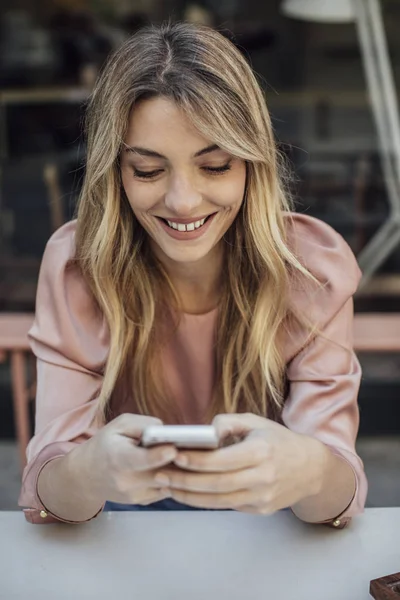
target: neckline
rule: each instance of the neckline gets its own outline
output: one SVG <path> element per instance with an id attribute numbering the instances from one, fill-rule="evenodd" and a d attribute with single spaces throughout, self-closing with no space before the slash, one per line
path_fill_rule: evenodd
<path id="1" fill-rule="evenodd" d="M 217 306 L 206 312 L 200 313 L 187 313 L 189 312 L 182 311 L 182 315 L 183 315 L 187 318 L 205 317 L 217 312 L 219 307 L 218 304 Z"/>

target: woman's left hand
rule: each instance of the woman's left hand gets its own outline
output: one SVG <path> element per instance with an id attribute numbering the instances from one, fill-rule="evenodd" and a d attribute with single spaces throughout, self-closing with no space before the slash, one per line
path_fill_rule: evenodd
<path id="1" fill-rule="evenodd" d="M 260 514 L 271 514 L 280 509 L 292 506 L 304 498 L 319 493 L 322 485 L 326 456 L 326 449 L 321 442 L 310 437 L 298 434 L 275 422 L 252 414 L 229 414 L 217 416 L 213 422 L 222 439 L 230 434 L 240 436 L 243 440 L 235 444 L 212 451 L 180 451 L 174 462 L 178 468 L 161 468 L 155 480 L 163 487 L 170 488 L 172 498 L 179 502 L 196 507 L 211 509 L 231 509 Z"/>

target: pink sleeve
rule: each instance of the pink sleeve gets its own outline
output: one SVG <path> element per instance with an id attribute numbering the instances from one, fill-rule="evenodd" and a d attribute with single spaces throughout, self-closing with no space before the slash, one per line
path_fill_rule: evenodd
<path id="1" fill-rule="evenodd" d="M 317 337 L 292 360 L 287 371 L 290 387 L 289 395 L 284 407 L 282 417 L 286 426 L 292 430 L 316 438 L 328 446 L 332 452 L 348 462 L 354 471 L 356 482 L 356 491 L 350 506 L 333 520 L 340 519 L 342 525 L 347 524 L 348 518 L 363 511 L 367 492 L 367 483 L 362 462 L 355 451 L 355 444 L 359 423 L 359 413 L 357 399 L 361 376 L 359 363 L 352 349 L 353 310 L 351 299 L 346 304 Z"/>
<path id="2" fill-rule="evenodd" d="M 347 462 L 353 469 L 356 481 L 356 492 L 350 505 L 343 508 L 343 512 L 334 519 L 339 527 L 345 526 L 352 516 L 363 512 L 367 493 L 367 482 L 362 462 L 356 453 L 355 446 L 359 423 L 358 395 L 361 377 L 361 369 L 353 348 L 353 295 L 357 288 L 360 277 L 360 272 L 353 254 L 341 236 L 324 223 L 303 215 L 297 215 L 294 220 L 297 254 L 315 277 L 323 284 L 321 288 L 305 291 L 298 288 L 293 290 L 292 302 L 297 311 L 307 315 L 318 328 L 318 333 L 307 342 L 302 328 L 292 331 L 287 371 L 289 394 L 284 406 L 282 417 L 284 424 L 292 430 L 316 438 L 328 446 L 332 452 Z"/>
<path id="3" fill-rule="evenodd" d="M 97 408 L 97 400 L 102 382 L 102 370 L 108 353 L 108 332 L 103 319 L 77 267 L 69 262 L 74 254 L 75 222 L 70 222 L 57 231 L 48 242 L 42 261 L 37 293 L 35 321 L 29 335 L 32 349 L 37 358 L 37 385 L 35 431 L 27 449 L 27 465 L 24 470 L 19 504 L 30 509 L 24 512 L 30 522 L 47 522 L 37 516 L 43 508 L 37 493 L 37 479 L 41 469 L 48 461 L 66 454 L 77 445 L 90 438 L 97 431 L 97 426 L 93 423 Z"/>

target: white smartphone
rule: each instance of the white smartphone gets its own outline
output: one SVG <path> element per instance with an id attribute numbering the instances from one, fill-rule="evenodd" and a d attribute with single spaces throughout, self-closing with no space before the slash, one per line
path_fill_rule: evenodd
<path id="1" fill-rule="evenodd" d="M 216 430 L 213 426 L 203 425 L 162 425 L 147 427 L 143 432 L 140 444 L 144 447 L 150 447 L 161 444 L 174 444 L 177 448 L 194 449 L 217 449 L 220 445 L 220 441 Z"/>

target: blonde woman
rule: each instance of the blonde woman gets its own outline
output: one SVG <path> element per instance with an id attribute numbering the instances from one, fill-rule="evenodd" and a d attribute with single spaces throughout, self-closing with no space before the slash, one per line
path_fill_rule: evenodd
<path id="1" fill-rule="evenodd" d="M 355 259 L 343 239 L 328 226 L 313 218 L 291 214 L 267 108 L 253 73 L 239 51 L 223 36 L 207 27 L 178 24 L 142 30 L 122 46 L 109 61 L 95 87 L 87 113 L 87 168 L 76 221 L 67 223 L 52 236 L 45 251 L 38 288 L 36 320 L 29 336 L 37 358 L 38 380 L 35 434 L 29 445 L 20 501 L 30 522 L 85 522 L 100 513 L 106 502 L 109 509 L 229 509 L 265 514 L 290 507 L 301 520 L 342 527 L 363 510 L 367 487 L 363 467 L 354 447 L 358 426 L 357 395 L 361 370 L 352 349 L 352 296 L 361 277 Z M 229 433 L 242 437 L 239 443 L 212 451 L 178 451 L 173 445 L 146 449 L 139 444 L 144 427 L 157 423 L 214 423 L 222 437 Z"/>

